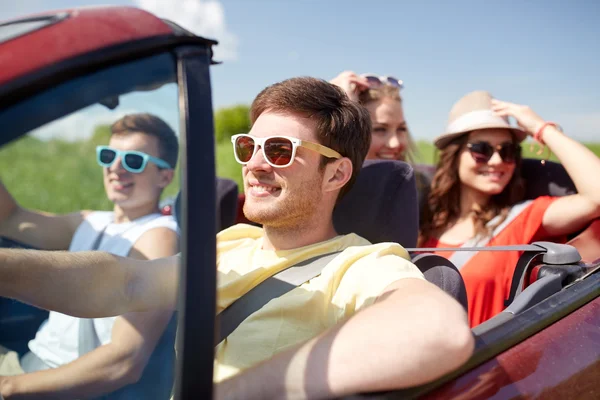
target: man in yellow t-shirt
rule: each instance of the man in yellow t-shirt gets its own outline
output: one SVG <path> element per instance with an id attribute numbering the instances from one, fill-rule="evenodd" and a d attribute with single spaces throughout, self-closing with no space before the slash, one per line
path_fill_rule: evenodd
<path id="1" fill-rule="evenodd" d="M 314 78 L 294 78 L 272 85 L 261 92 L 253 102 L 251 110 L 252 129 L 249 134 L 235 135 L 232 139 L 235 159 L 242 164 L 245 194 L 244 215 L 264 228 L 239 224 L 217 234 L 218 299 L 217 312 L 221 312 L 261 282 L 286 268 L 319 255 L 340 251 L 316 277 L 268 303 L 241 323 L 215 350 L 216 398 L 315 398 L 336 397 L 353 393 L 402 388 L 424 383 L 447 373 L 467 360 L 473 350 L 473 340 L 463 308 L 437 287 L 427 282 L 400 245 L 392 243 L 371 244 L 357 235 L 338 235 L 333 227 L 332 212 L 338 198 L 350 189 L 370 145 L 371 127 L 369 113 L 332 84 Z M 15 297 L 43 307 L 84 316 L 109 315 L 176 305 L 178 257 L 143 263 L 98 253 L 81 255 L 4 251 L 0 253 L 0 295 Z M 19 264 L 28 266 L 28 274 L 41 283 L 33 294 L 15 278 Z M 72 304 L 67 300 L 81 291 L 89 301 L 85 304 Z M 70 288 L 64 297 L 50 289 L 57 285 Z"/>

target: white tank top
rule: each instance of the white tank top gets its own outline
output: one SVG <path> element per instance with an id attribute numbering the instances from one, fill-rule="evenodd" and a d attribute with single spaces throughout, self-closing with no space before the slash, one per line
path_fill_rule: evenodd
<path id="1" fill-rule="evenodd" d="M 117 224 L 113 223 L 114 217 L 112 212 L 95 212 L 88 215 L 75 232 L 69 251 L 86 251 L 92 249 L 100 233 L 104 233 L 97 249 L 120 256 L 126 257 L 138 239 L 146 232 L 154 228 L 165 227 L 179 233 L 176 221 L 172 216 L 164 216 L 160 214 L 151 214 L 130 222 Z M 35 338 L 29 342 L 29 349 L 52 368 L 72 362 L 79 357 L 79 318 L 77 318 L 56 312 L 50 312 L 48 320 L 43 323 L 37 333 Z M 109 343 L 111 338 L 111 333 L 116 317 L 94 319 L 94 326 L 99 339 L 102 345 Z M 85 299 L 73 299 L 77 301 L 85 301 Z"/>

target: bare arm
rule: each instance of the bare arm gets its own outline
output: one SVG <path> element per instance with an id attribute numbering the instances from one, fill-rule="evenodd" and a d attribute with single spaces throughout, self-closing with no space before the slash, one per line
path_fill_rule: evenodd
<path id="1" fill-rule="evenodd" d="M 168 320 L 152 321 L 150 317 L 145 317 L 143 312 L 138 316 L 130 315 L 117 319 L 113 328 L 110 344 L 102 346 L 70 363 L 59 368 L 20 375 L 0 378 L 0 392 L 5 399 L 70 399 L 94 397 L 116 390 L 128 384 L 135 383 L 139 378 L 146 363 Z M 151 324 L 157 322 L 162 324 L 162 329 L 151 329 Z M 143 334 L 136 331 L 141 328 L 145 330 Z"/>
<path id="2" fill-rule="evenodd" d="M 25 250 L 0 249 L 0 296 L 13 298 L 38 307 L 84 318 L 98 318 L 163 308 L 175 308 L 177 295 L 179 257 L 175 256 L 147 261 L 142 261 L 101 252 L 56 252 Z M 75 299 L 86 299 L 86 301 L 72 301 Z"/>
<path id="3" fill-rule="evenodd" d="M 29 374 L 0 378 L 0 382 L 7 388 L 0 393 L 7 399 L 33 397 L 37 399 L 52 398 L 71 399 L 95 397 L 115 391 L 128 384 L 135 383 L 140 377 L 150 357 L 172 314 L 171 309 L 138 313 L 130 313 L 117 318 L 112 331 L 111 342 L 96 349 L 71 363 L 58 368 Z M 144 234 L 136 243 L 130 254 L 139 259 L 154 259 L 176 254 L 178 246 L 177 234 L 168 228 L 156 228 Z"/>
<path id="4" fill-rule="evenodd" d="M 585 227 L 591 220 L 600 217 L 600 185 L 595 171 L 600 171 L 600 159 L 588 148 L 560 132 L 556 128 L 549 126 L 544 129 L 543 139 L 548 146 L 559 159 L 573 181 L 578 192 L 577 194 L 560 198 L 553 202 L 548 208 L 543 218 L 543 226 L 550 234 L 560 235 L 569 234 Z"/>
<path id="5" fill-rule="evenodd" d="M 586 226 L 591 220 L 600 217 L 600 186 L 596 177 L 596 171 L 600 171 L 600 159 L 591 151 L 583 145 L 562 133 L 553 126 L 546 126 L 542 134 L 542 139 L 549 148 L 558 158 L 575 184 L 578 194 L 562 197 L 553 202 L 546 211 L 543 218 L 543 226 L 550 234 L 558 236 L 572 233 Z M 533 136 L 546 122 L 529 107 L 496 100 L 494 104 L 494 109 L 500 116 L 513 116 L 524 130 Z"/>
<path id="6" fill-rule="evenodd" d="M 287 398 L 321 398 L 342 396 L 354 393 L 405 388 L 425 383 L 450 372 L 465 362 L 473 351 L 474 341 L 468 325 L 466 314 L 460 305 L 437 287 L 423 280 L 407 278 L 396 282 L 389 287 L 374 305 L 358 313 L 350 319 L 302 345 L 279 354 L 273 358 L 217 386 L 217 398 L 238 399 Z"/>
<path id="7" fill-rule="evenodd" d="M 75 231 L 89 211 L 83 211 L 62 215 L 58 215 L 36 211 L 28 210 L 19 206 L 15 199 L 14 199 L 0 180 L 0 235 L 13 239 L 40 249 L 53 250 L 64 250 L 68 249 Z"/>

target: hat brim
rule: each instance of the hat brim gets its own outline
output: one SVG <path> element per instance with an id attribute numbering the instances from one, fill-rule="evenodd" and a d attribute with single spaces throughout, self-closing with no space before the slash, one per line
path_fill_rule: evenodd
<path id="1" fill-rule="evenodd" d="M 475 124 L 466 129 L 462 131 L 450 133 L 445 133 L 439 136 L 434 140 L 434 144 L 438 149 L 442 149 L 448 145 L 449 143 L 458 138 L 475 130 L 496 128 L 497 129 L 507 129 L 512 131 L 515 135 L 519 143 L 523 141 L 528 137 L 528 133 L 519 128 L 513 127 L 509 125 L 502 125 L 495 123 L 484 122 L 480 124 Z"/>

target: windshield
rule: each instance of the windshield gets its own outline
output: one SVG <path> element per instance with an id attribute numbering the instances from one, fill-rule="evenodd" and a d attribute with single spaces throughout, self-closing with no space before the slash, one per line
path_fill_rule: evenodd
<path id="1" fill-rule="evenodd" d="M 171 54 L 166 53 L 111 67 L 82 77 L 76 77 L 0 112 L 3 128 L 0 158 L 0 247 L 20 247 L 47 250 L 81 251 L 96 250 L 144 260 L 171 256 L 179 252 L 179 228 L 168 208 L 179 189 L 179 113 L 175 61 Z M 143 355 L 130 360 L 135 366 L 120 382 L 98 378 L 97 384 L 83 389 L 87 397 L 99 397 L 125 391 L 133 394 L 133 398 L 169 398 L 173 386 L 174 374 L 176 317 L 173 312 L 164 310 L 85 320 L 53 312 L 49 313 L 6 298 L 0 298 L 0 345 L 18 355 L 24 369 L 29 368 L 26 360 L 35 360 L 37 366 L 59 367 L 76 362 L 84 354 L 94 352 L 97 364 L 82 365 L 75 370 L 83 374 L 86 368 L 120 368 L 121 362 L 107 358 L 106 353 L 125 346 Z M 138 367 L 144 371 L 137 380 L 133 378 Z M 77 297 L 73 302 L 87 302 L 86 297 Z"/>

